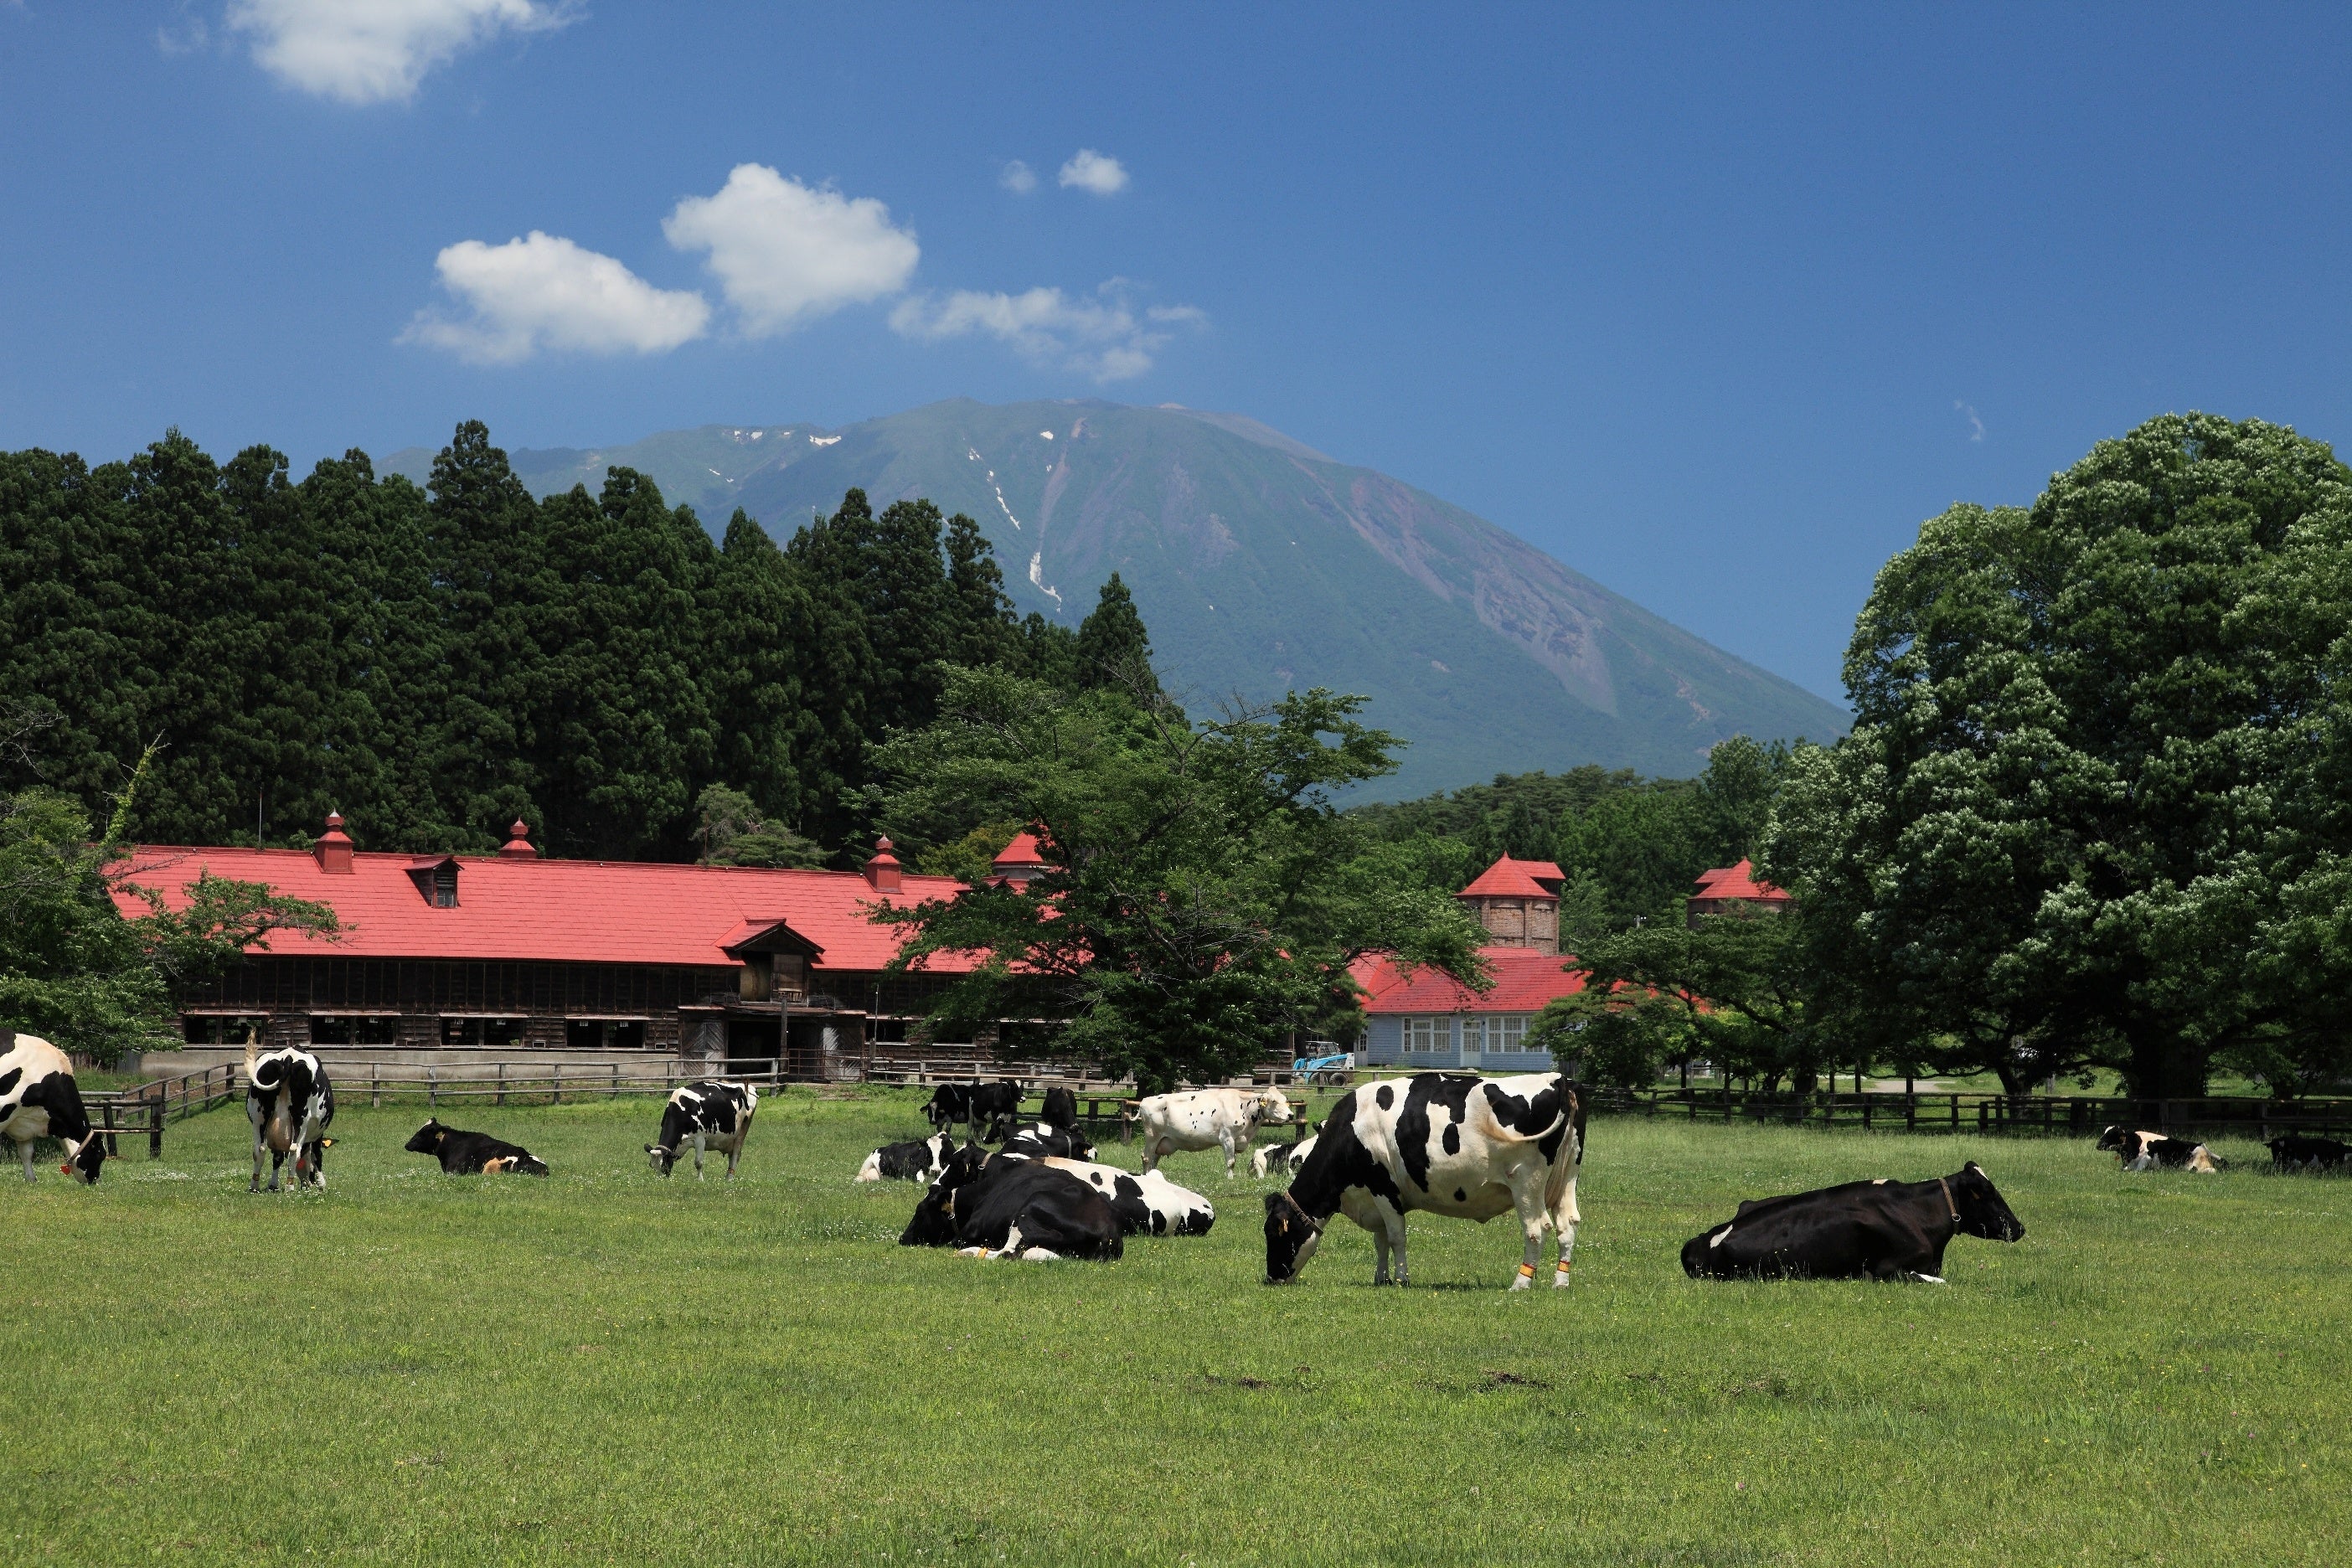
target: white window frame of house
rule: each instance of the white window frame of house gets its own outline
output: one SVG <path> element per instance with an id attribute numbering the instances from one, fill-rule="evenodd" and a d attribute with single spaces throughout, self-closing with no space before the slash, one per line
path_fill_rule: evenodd
<path id="1" fill-rule="evenodd" d="M 1409 1016 L 1404 1018 L 1404 1048 L 1407 1054 L 1433 1055 L 1445 1051 L 1451 1045 L 1451 1029 L 1439 1026 L 1451 1021 L 1433 1016 Z"/>
<path id="2" fill-rule="evenodd" d="M 1467 1015 L 1461 1017 L 1461 1057 L 1466 1066 L 1473 1058 L 1483 1056 L 1489 1026 L 1486 1016 Z"/>
<path id="3" fill-rule="evenodd" d="M 1525 1037 L 1530 1019 L 1523 1015 L 1496 1016 L 1489 1024 L 1491 1048 L 1494 1052 L 1504 1054 L 1517 1054 L 1526 1051 Z"/>

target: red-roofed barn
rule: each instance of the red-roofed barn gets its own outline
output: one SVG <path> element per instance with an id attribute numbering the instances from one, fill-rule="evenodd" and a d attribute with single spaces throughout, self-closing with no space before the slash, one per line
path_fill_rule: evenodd
<path id="1" fill-rule="evenodd" d="M 1695 894 L 1686 900 L 1686 920 L 1694 924 L 1701 916 L 1730 913 L 1742 908 L 1777 914 L 1791 902 L 1789 893 L 1755 877 L 1752 861 L 1744 858 L 1733 866 L 1707 870 L 1697 877 Z"/>

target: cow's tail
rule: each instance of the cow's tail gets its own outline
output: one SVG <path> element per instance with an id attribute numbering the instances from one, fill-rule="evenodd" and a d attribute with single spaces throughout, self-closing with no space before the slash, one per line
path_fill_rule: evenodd
<path id="1" fill-rule="evenodd" d="M 1568 1121 L 1571 1147 L 1562 1150 L 1548 1169 L 1545 1197 L 1547 1212 L 1556 1212 L 1580 1171 L 1585 1144 L 1587 1106 L 1580 1084 L 1564 1080 L 1559 1084 L 1563 1101 L 1562 1111 Z M 1571 1221 L 1580 1221 L 1580 1215 L 1574 1215 Z"/>
<path id="2" fill-rule="evenodd" d="M 249 1036 L 244 1053 L 244 1068 L 247 1083 L 249 1089 L 257 1085 L 256 1076 L 258 1063 L 259 1048 L 257 1038 Z"/>

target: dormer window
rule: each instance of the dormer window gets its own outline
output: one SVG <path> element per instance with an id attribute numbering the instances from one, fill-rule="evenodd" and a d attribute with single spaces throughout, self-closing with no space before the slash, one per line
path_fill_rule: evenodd
<path id="1" fill-rule="evenodd" d="M 409 876 L 426 903 L 434 908 L 454 908 L 458 906 L 458 880 L 459 862 L 453 857 L 445 856 L 414 861 L 407 869 Z"/>

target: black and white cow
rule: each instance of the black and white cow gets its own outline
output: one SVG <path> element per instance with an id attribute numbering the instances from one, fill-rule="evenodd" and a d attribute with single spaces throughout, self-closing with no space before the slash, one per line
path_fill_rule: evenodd
<path id="1" fill-rule="evenodd" d="M 318 1057 L 295 1047 L 263 1052 L 257 1041 L 247 1046 L 245 1059 L 248 1119 L 254 1131 L 252 1192 L 262 1191 L 262 1162 L 265 1150 L 271 1159 L 268 1191 L 280 1191 L 280 1168 L 290 1154 L 295 1163 L 289 1192 L 310 1186 L 324 1190 L 323 1153 L 333 1142 L 323 1135 L 336 1110 L 333 1091 Z"/>
<path id="2" fill-rule="evenodd" d="M 1221 1087 L 1152 1096 L 1135 1102 L 1135 1117 L 1141 1134 L 1143 1169 L 1156 1170 L 1160 1160 L 1175 1152 L 1222 1149 L 1226 1158 L 1228 1177 L 1234 1175 L 1237 1158 L 1259 1126 L 1289 1124 L 1295 1112 L 1280 1089 L 1257 1089 Z"/>
<path id="3" fill-rule="evenodd" d="M 1871 1279 L 1943 1284 L 1942 1258 L 1948 1243 L 1958 1234 L 2014 1243 L 2025 1230 L 1980 1167 L 1971 1161 L 1958 1173 L 1924 1182 L 1862 1181 L 1810 1192 L 1740 1203 L 1733 1218 L 1689 1240 L 1681 1251 L 1683 1268 L 1693 1279 Z"/>
<path id="4" fill-rule="evenodd" d="M 2124 1170 L 2139 1173 L 2154 1167 L 2182 1169 L 2202 1173 L 2216 1173 L 2224 1163 L 2203 1145 L 2157 1132 L 2131 1130 L 2119 1125 L 2112 1125 L 2104 1130 L 2095 1147 L 2098 1150 L 2117 1152 Z"/>
<path id="5" fill-rule="evenodd" d="M 0 1135 L 11 1141 L 21 1159 L 26 1183 L 34 1182 L 35 1142 L 45 1136 L 59 1140 L 67 1157 L 60 1171 L 87 1185 L 97 1183 L 105 1157 L 104 1137 L 93 1131 L 67 1055 L 47 1039 L 0 1026 Z"/>
<path id="6" fill-rule="evenodd" d="M 943 1132 L 928 1139 L 890 1143 L 869 1152 L 854 1179 L 858 1182 L 898 1180 L 929 1183 L 939 1178 L 958 1149 L 953 1136 Z"/>
<path id="7" fill-rule="evenodd" d="M 992 1130 L 991 1141 L 1003 1144 L 1003 1152 L 1030 1158 L 1058 1157 L 1091 1162 L 1097 1148 L 1085 1134 L 1074 1129 L 1064 1130 L 1043 1121 L 1018 1123 L 1002 1117 Z"/>
<path id="8" fill-rule="evenodd" d="M 1084 1160 L 1047 1157 L 1045 1163 L 1079 1177 L 1108 1199 L 1125 1234 L 1160 1236 L 1192 1236 L 1208 1234 L 1215 1220 L 1214 1207 L 1205 1196 L 1177 1185 L 1159 1172 L 1133 1173 Z"/>
<path id="9" fill-rule="evenodd" d="M 1075 1129 L 1077 1122 L 1077 1100 L 1075 1092 L 1066 1086 L 1048 1087 L 1044 1092 L 1040 1120 L 1052 1126 L 1066 1131 Z"/>
<path id="10" fill-rule="evenodd" d="M 483 1133 L 464 1131 L 440 1124 L 436 1119 L 429 1119 L 404 1146 L 407 1152 L 436 1156 L 445 1174 L 512 1173 L 545 1176 L 551 1174 L 549 1167 L 525 1149 Z"/>
<path id="11" fill-rule="evenodd" d="M 2265 1146 L 2271 1151 L 2275 1169 L 2283 1172 L 2301 1170 L 2322 1171 L 2343 1169 L 2352 1165 L 2352 1146 L 2337 1140 L 2300 1134 L 2287 1134 L 2269 1141 Z"/>
<path id="12" fill-rule="evenodd" d="M 727 1155 L 726 1179 L 732 1179 L 758 1104 L 757 1091 L 751 1084 L 731 1080 L 704 1080 L 677 1087 L 667 1102 L 657 1142 L 645 1145 L 653 1170 L 667 1177 L 688 1142 L 692 1144 L 697 1179 L 703 1179 L 706 1149 L 718 1151 Z"/>
<path id="13" fill-rule="evenodd" d="M 902 1246 L 954 1246 L 968 1256 L 1041 1261 L 1070 1258 L 1114 1261 L 1123 1254 L 1122 1225 L 1107 1196 L 1076 1175 L 1042 1161 L 998 1155 L 967 1182 L 934 1184 L 921 1202 L 899 1240 Z"/>
<path id="14" fill-rule="evenodd" d="M 1579 1212 L 1577 1184 L 1585 1142 L 1586 1105 L 1579 1087 L 1563 1075 L 1531 1074 L 1487 1079 L 1472 1075 L 1425 1073 L 1356 1088 L 1340 1098 L 1288 1192 L 1265 1194 L 1266 1278 L 1271 1284 L 1290 1281 L 1311 1258 L 1331 1215 L 1341 1212 L 1375 1237 L 1375 1285 L 1389 1282 L 1389 1251 L 1396 1251 L 1396 1283 L 1407 1281 L 1404 1215 L 1416 1209 L 1479 1222 L 1516 1210 L 1524 1235 L 1524 1258 L 1509 1288 L 1525 1290 L 1533 1281 L 1546 1226 L 1559 1234 L 1554 1287 L 1567 1285 Z"/>
<path id="15" fill-rule="evenodd" d="M 1018 1117 L 1021 1094 L 1019 1084 L 1000 1081 L 992 1083 L 939 1084 L 923 1111 L 933 1130 L 942 1131 L 960 1122 L 967 1126 L 971 1136 L 978 1138 L 1001 1117 Z"/>
<path id="16" fill-rule="evenodd" d="M 1306 1160 L 1311 1154 L 1316 1140 L 1314 1133 L 1290 1142 L 1264 1144 L 1254 1150 L 1251 1159 L 1252 1177 L 1262 1179 L 1276 1170 L 1293 1176 L 1303 1168 Z"/>

